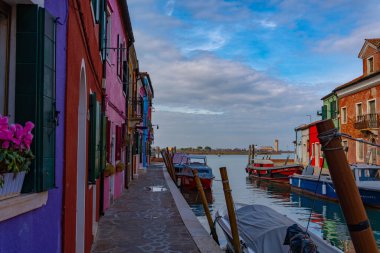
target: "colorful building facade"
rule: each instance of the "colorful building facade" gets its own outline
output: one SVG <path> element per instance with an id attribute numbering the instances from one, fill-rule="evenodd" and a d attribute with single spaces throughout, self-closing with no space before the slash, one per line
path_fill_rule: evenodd
<path id="1" fill-rule="evenodd" d="M 34 138 L 31 149 L 35 156 L 24 182 L 20 196 L 4 199 L 0 195 L 0 252 L 20 253 L 27 252 L 64 252 L 89 253 L 97 232 L 99 218 L 112 203 L 113 199 L 120 196 L 131 180 L 137 179 L 138 169 L 149 165 L 150 145 L 153 141 L 152 112 L 153 87 L 148 73 L 139 74 L 139 67 L 127 2 L 123 0 L 59 0 L 0 0 L 0 115 L 8 115 L 10 123 L 19 123 L 23 125 L 30 120 L 36 125 L 32 132 Z M 114 175 L 108 176 L 106 172 L 107 162 L 117 169 Z M 137 79 L 141 82 L 138 88 Z"/>
<path id="2" fill-rule="evenodd" d="M 127 6 L 124 1 L 112 0 L 107 2 L 107 14 L 106 61 L 104 61 L 106 72 L 105 103 L 105 107 L 107 122 L 107 136 L 106 140 L 107 152 L 107 162 L 116 168 L 115 173 L 104 178 L 104 188 L 103 209 L 106 210 L 110 205 L 114 199 L 120 197 L 125 186 L 126 172 L 124 169 L 127 161 L 126 153 L 127 111 L 128 84 L 129 80 L 128 71 L 128 50 L 134 40 Z"/>
<path id="3" fill-rule="evenodd" d="M 380 104 L 379 106 L 380 88 L 379 86 L 380 82 L 380 39 L 367 39 L 364 44 L 359 54 L 359 58 L 361 58 L 363 63 L 363 74 L 359 77 L 334 89 L 334 91 L 337 95 L 339 103 L 339 111 L 340 129 L 342 133 L 348 134 L 355 138 L 362 139 L 369 142 L 378 143 L 379 118 Z M 376 150 L 373 146 L 351 140 L 343 137 L 342 140 L 348 159 L 349 163 L 371 163 L 376 164 L 379 160 Z"/>
<path id="4" fill-rule="evenodd" d="M 103 68 L 104 54 L 103 47 L 105 39 L 105 27 L 106 7 L 105 2 L 96 0 L 91 1 L 69 0 L 68 22 L 67 57 L 68 61 L 67 68 L 66 115 L 65 127 L 66 131 L 64 181 L 64 227 L 63 246 L 64 252 L 90 253 L 92 243 L 96 234 L 98 221 L 100 216 L 101 192 L 101 181 L 99 177 L 104 165 L 104 150 L 101 136 L 104 123 L 104 111 L 102 107 L 104 75 Z"/>
<path id="5" fill-rule="evenodd" d="M 325 96 L 321 99 L 323 101 L 322 112 L 321 117 L 322 115 L 322 120 L 328 119 L 332 119 L 335 127 L 339 129 L 340 127 L 338 116 L 339 115 L 338 108 L 338 99 L 335 93 L 333 92 Z"/>
<path id="6" fill-rule="evenodd" d="M 67 5 L 67 1 L 22 1 L 6 1 L 0 0 L 0 99 L 1 103 L 0 114 L 9 116 L 11 122 L 24 124 L 27 120 L 35 123 L 34 140 L 31 148 L 36 157 L 33 162 L 24 182 L 21 196 L 0 200 L 0 252 L 18 253 L 23 252 L 62 252 L 62 218 L 63 178 L 65 127 L 65 115 L 66 65 Z"/>

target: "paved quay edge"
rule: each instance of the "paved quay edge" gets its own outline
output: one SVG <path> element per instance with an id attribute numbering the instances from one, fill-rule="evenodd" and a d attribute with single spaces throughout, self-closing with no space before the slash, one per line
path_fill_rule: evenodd
<path id="1" fill-rule="evenodd" d="M 185 226 L 192 237 L 198 248 L 200 252 L 205 253 L 217 253 L 224 252 L 219 246 L 212 238 L 202 225 L 201 225 L 199 221 L 184 198 L 179 190 L 172 180 L 170 176 L 167 171 L 165 166 L 163 166 L 164 177 L 171 193 L 180 215 L 182 219 Z"/>

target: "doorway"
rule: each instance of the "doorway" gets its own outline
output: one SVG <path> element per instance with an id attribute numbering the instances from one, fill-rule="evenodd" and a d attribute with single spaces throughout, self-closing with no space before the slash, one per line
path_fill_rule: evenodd
<path id="1" fill-rule="evenodd" d="M 86 158 L 87 140 L 86 136 L 87 120 L 87 103 L 86 76 L 84 64 L 84 60 L 82 60 L 82 66 L 80 76 L 79 96 L 78 115 L 78 133 L 77 156 L 77 194 L 76 227 L 76 253 L 84 253 L 85 225 L 85 191 L 87 183 L 86 180 Z"/>

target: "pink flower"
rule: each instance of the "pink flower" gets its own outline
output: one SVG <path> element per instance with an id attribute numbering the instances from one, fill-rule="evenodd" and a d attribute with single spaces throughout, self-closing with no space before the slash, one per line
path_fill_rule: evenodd
<path id="1" fill-rule="evenodd" d="M 31 145 L 33 139 L 33 135 L 30 133 L 29 133 L 25 135 L 23 141 L 23 143 L 27 149 L 28 150 L 30 149 L 30 145 Z"/>
<path id="2" fill-rule="evenodd" d="M 8 117 L 4 116 L 3 117 L 0 113 L 0 130 L 4 130 L 8 129 Z"/>
<path id="3" fill-rule="evenodd" d="M 8 141 L 12 139 L 13 135 L 13 134 L 10 130 L 6 129 L 0 129 L 0 141 Z"/>
<path id="4" fill-rule="evenodd" d="M 30 133 L 33 128 L 34 128 L 34 124 L 31 122 L 29 121 L 25 123 L 24 132 L 25 133 Z"/>

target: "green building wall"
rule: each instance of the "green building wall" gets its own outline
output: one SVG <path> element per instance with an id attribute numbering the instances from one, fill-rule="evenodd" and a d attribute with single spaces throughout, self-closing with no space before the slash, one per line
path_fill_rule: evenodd
<path id="1" fill-rule="evenodd" d="M 335 94 L 331 94 L 331 96 L 325 97 L 323 100 L 322 115 L 322 119 L 332 119 L 336 128 L 338 128 L 338 130 L 340 130 L 340 126 L 338 118 L 339 113 L 338 102 L 337 96 Z"/>

